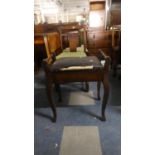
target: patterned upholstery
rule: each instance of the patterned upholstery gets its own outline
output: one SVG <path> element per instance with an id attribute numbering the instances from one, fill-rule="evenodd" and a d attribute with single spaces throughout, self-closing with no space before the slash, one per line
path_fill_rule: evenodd
<path id="1" fill-rule="evenodd" d="M 63 69 L 64 71 L 64 68 L 73 69 L 73 70 L 76 69 L 89 69 L 99 67 L 103 67 L 103 66 L 100 61 L 99 61 L 97 57 L 93 56 L 88 56 L 86 57 L 80 57 L 82 58 L 77 57 L 63 58 L 56 60 L 53 64 L 49 65 L 50 72 L 51 71 L 58 71 Z"/>

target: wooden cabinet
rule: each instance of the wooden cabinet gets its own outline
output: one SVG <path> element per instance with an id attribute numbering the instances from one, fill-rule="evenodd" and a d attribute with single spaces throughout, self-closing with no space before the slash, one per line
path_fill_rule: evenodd
<path id="1" fill-rule="evenodd" d="M 106 54 L 110 56 L 111 55 L 112 43 L 112 35 L 111 31 L 101 30 L 95 29 L 97 30 L 88 30 L 86 31 L 87 43 L 86 47 L 87 47 L 89 54 L 90 55 L 96 55 L 96 56 L 98 55 L 98 51 L 99 49 L 103 49 Z"/>
<path id="2" fill-rule="evenodd" d="M 88 28 L 86 32 L 86 36 L 87 44 L 86 46 L 88 50 L 89 55 L 93 55 L 98 56 L 99 52 L 99 49 L 102 49 L 107 55 L 111 56 L 112 50 L 112 32 L 106 30 L 106 11 L 107 1 L 101 0 L 90 0 L 90 7 L 89 20 L 89 24 Z"/>

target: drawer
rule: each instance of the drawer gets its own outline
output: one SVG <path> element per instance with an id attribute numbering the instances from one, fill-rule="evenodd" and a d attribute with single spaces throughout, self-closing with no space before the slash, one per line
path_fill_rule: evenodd
<path id="1" fill-rule="evenodd" d="M 112 44 L 111 40 L 100 39 L 96 39 L 98 40 L 95 40 L 95 47 L 98 48 L 102 48 L 111 47 L 112 45 Z"/>

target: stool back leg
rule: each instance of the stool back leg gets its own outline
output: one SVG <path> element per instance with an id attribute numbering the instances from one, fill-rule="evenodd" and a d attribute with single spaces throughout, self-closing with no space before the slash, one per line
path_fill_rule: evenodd
<path id="1" fill-rule="evenodd" d="M 104 78 L 103 82 L 102 80 L 103 84 L 104 92 L 103 96 L 102 105 L 102 115 L 101 119 L 102 121 L 106 121 L 105 112 L 106 106 L 108 102 L 109 94 L 110 87 L 109 86 L 109 82 L 108 78 Z"/>
<path id="2" fill-rule="evenodd" d="M 100 100 L 100 91 L 101 81 L 97 81 L 97 99 Z"/>

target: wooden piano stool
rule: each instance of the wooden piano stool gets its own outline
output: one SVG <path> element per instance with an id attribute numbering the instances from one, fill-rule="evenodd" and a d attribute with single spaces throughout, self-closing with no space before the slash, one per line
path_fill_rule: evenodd
<path id="1" fill-rule="evenodd" d="M 98 97 L 99 98 L 100 83 L 102 82 L 103 84 L 104 92 L 102 101 L 101 120 L 104 121 L 106 120 L 105 115 L 105 109 L 108 101 L 109 93 L 109 80 L 108 78 L 109 74 L 109 70 L 110 58 L 102 53 L 102 54 L 105 61 L 104 67 L 101 63 L 98 58 L 94 56 L 90 56 L 82 58 L 66 58 L 58 60 L 52 62 L 52 58 L 50 59 L 45 59 L 44 62 L 44 66 L 46 78 L 46 90 L 48 99 L 50 106 L 52 109 L 54 117 L 53 118 L 53 122 L 56 122 L 57 115 L 56 108 L 56 104 L 53 102 L 52 97 L 52 84 L 61 84 L 71 82 L 83 82 L 87 81 L 88 82 L 93 81 L 97 81 L 97 85 Z M 70 62 L 68 63 L 66 65 L 66 62 Z M 75 69 L 72 68 L 76 67 L 75 68 Z"/>

